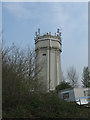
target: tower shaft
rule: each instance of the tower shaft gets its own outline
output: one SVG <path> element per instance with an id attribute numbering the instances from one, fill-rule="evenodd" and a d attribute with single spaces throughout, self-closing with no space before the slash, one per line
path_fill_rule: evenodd
<path id="1" fill-rule="evenodd" d="M 40 80 L 44 86 L 44 88 L 46 91 L 55 90 L 55 87 L 60 84 L 61 80 L 61 61 L 60 54 L 62 50 L 61 47 L 62 46 L 61 42 L 61 38 L 59 30 L 58 31 L 55 36 L 51 35 L 51 33 L 50 32 L 41 36 L 40 35 L 40 29 L 39 31 L 39 35 L 38 37 L 38 33 L 35 38 L 35 43 L 36 59 L 36 66 L 37 66 L 41 67 L 41 71 L 38 74 L 39 77 L 40 75 L 41 79 L 42 80 Z"/>

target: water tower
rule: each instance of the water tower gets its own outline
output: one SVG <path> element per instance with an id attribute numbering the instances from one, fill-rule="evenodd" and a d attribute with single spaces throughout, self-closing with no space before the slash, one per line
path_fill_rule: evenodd
<path id="1" fill-rule="evenodd" d="M 40 29 L 38 29 L 38 32 L 35 32 L 35 39 L 34 37 L 35 43 L 36 59 L 36 66 L 42 66 L 41 69 L 41 70 L 38 74 L 38 76 L 41 76 L 41 80 L 44 86 L 44 88 L 46 91 L 50 91 L 55 90 L 55 87 L 60 84 L 61 80 L 61 59 L 60 55 L 62 51 L 61 34 L 61 33 L 59 29 L 57 29 L 57 31 L 54 36 L 53 34 L 52 36 L 51 32 L 46 33 L 42 35 L 40 33 Z"/>

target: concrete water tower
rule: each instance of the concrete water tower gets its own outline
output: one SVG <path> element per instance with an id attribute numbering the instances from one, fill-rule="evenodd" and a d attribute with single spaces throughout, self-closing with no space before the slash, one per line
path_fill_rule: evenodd
<path id="1" fill-rule="evenodd" d="M 51 32 L 49 32 L 45 34 L 41 35 L 40 33 L 40 29 L 37 30 L 39 31 L 35 33 L 35 39 L 34 37 L 35 43 L 36 59 L 36 66 L 44 66 L 40 69 L 42 70 L 37 74 L 40 76 L 41 76 L 41 80 L 44 86 L 44 88 L 46 91 L 50 91 L 55 90 L 55 87 L 60 84 L 61 80 L 61 60 L 60 53 L 62 52 L 62 48 L 60 47 L 62 47 L 61 38 L 61 33 L 59 29 L 57 29 L 57 31 L 54 36 L 53 34 L 52 36 Z"/>

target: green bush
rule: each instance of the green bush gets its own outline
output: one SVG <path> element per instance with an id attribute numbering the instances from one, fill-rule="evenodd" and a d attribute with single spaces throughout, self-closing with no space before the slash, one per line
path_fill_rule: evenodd
<path id="1" fill-rule="evenodd" d="M 84 110 L 83 108 L 83 110 L 78 107 L 75 103 L 67 102 L 59 98 L 58 97 L 56 93 L 52 93 L 38 94 L 34 93 L 36 94 L 32 94 L 29 96 L 25 96 L 27 97 L 23 99 L 26 100 L 22 103 L 17 104 L 13 106 L 9 106 L 6 110 L 5 108 L 3 112 L 3 117 L 8 118 L 15 118 L 13 117 L 22 118 L 20 117 L 25 118 L 29 118 L 33 117 L 38 118 L 36 117 L 43 118 L 64 118 L 79 117 L 83 117 L 88 116 L 88 112 L 87 114 L 86 109 Z"/>
<path id="2" fill-rule="evenodd" d="M 56 92 L 57 92 L 64 89 L 72 88 L 73 87 L 69 84 L 71 83 L 65 82 L 61 82 L 61 84 L 57 86 L 56 87 Z"/>

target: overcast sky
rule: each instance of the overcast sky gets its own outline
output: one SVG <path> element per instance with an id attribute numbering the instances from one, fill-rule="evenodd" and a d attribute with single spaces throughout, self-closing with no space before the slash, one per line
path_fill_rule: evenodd
<path id="1" fill-rule="evenodd" d="M 42 3 L 36 2 L 22 3 L 16 2 L 18 3 L 14 3 L 6 2 L 8 3 L 3 3 L 2 10 L 3 17 L 2 15 L 3 21 L 2 19 L 3 25 L 3 47 L 8 46 L 10 46 L 14 41 L 15 45 L 16 45 L 21 48 L 26 48 L 27 46 L 31 46 L 29 47 L 34 48 L 34 35 L 38 28 L 40 28 L 41 32 L 41 33 L 50 32 L 53 34 L 56 32 L 57 28 L 60 28 L 62 33 L 62 45 L 61 62 L 62 70 L 66 76 L 67 69 L 73 65 L 76 69 L 79 75 L 79 82 L 81 81 L 81 77 L 83 69 L 83 67 L 88 65 L 88 3 L 79 2 L 66 2 L 62 3 L 58 2 L 45 2 L 47 3 L 41 2 Z"/>

